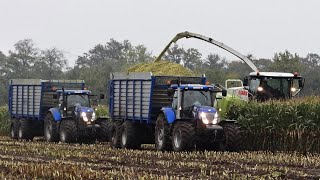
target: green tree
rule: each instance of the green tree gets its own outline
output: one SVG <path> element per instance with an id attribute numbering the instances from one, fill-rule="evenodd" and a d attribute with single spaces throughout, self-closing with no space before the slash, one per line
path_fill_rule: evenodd
<path id="1" fill-rule="evenodd" d="M 186 53 L 184 49 L 185 48 L 181 48 L 176 44 L 174 44 L 174 46 L 168 49 L 167 53 L 164 55 L 164 59 L 167 60 L 168 60 L 175 63 L 180 64 L 183 62 L 184 54 Z"/>
<path id="2" fill-rule="evenodd" d="M 289 72 L 292 73 L 298 71 L 302 70 L 301 69 L 300 57 L 295 53 L 296 54 L 291 54 L 287 49 L 284 53 L 280 52 L 275 54 L 273 59 L 273 63 L 271 67 L 271 71 L 285 72 Z"/>
<path id="3" fill-rule="evenodd" d="M 189 69 L 193 70 L 197 68 L 202 66 L 202 61 L 201 59 L 202 55 L 197 49 L 193 48 L 191 48 L 187 49 L 184 53 L 183 60 L 184 67 L 188 68 Z"/>
<path id="4" fill-rule="evenodd" d="M 32 71 L 34 64 L 38 57 L 39 52 L 34 43 L 33 40 L 29 39 L 24 39 L 26 40 L 21 40 L 17 42 L 14 46 L 14 51 L 9 51 L 9 56 L 6 65 L 7 70 L 8 74 L 8 78 L 31 78 Z"/>
<path id="5" fill-rule="evenodd" d="M 42 50 L 41 53 L 40 57 L 36 60 L 36 62 L 34 66 L 35 74 L 37 74 L 33 77 L 36 77 L 44 79 L 58 79 L 62 78 L 64 74 L 63 70 L 66 66 L 67 62 L 65 58 L 64 53 L 60 50 L 56 48 L 52 48 L 50 49 Z"/>

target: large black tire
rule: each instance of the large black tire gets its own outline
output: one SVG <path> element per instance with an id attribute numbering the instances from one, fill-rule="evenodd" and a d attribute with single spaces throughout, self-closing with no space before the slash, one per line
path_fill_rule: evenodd
<path id="1" fill-rule="evenodd" d="M 55 122 L 53 117 L 51 113 L 48 113 L 44 120 L 44 136 L 47 142 L 57 142 L 59 141 L 59 137 L 58 126 L 57 122 Z"/>
<path id="2" fill-rule="evenodd" d="M 26 119 L 21 119 L 19 120 L 18 131 L 18 139 L 21 140 L 33 140 L 34 134 L 33 136 L 32 128 L 32 124 L 30 120 Z"/>
<path id="3" fill-rule="evenodd" d="M 73 143 L 77 141 L 78 136 L 77 129 L 77 125 L 75 121 L 71 120 L 65 120 L 61 122 L 59 132 L 60 137 L 60 141 L 64 143 Z"/>
<path id="4" fill-rule="evenodd" d="M 195 146 L 196 131 L 195 127 L 192 123 L 183 121 L 182 121 L 174 124 L 173 130 L 172 133 L 172 146 L 174 151 L 178 152 L 182 151 L 186 151 L 193 150 L 193 149 Z"/>
<path id="5" fill-rule="evenodd" d="M 19 124 L 17 119 L 12 119 L 11 122 L 10 128 L 10 132 L 9 136 L 13 139 L 18 139 L 18 130 Z"/>
<path id="6" fill-rule="evenodd" d="M 166 119 L 164 114 L 161 113 L 157 118 L 155 129 L 155 148 L 160 151 L 167 151 L 172 150 L 172 148 L 170 136 L 170 126 Z"/>
<path id="7" fill-rule="evenodd" d="M 110 144 L 112 148 L 119 148 L 121 147 L 120 142 L 121 129 L 122 121 L 113 121 L 112 124 L 110 131 L 109 137 L 110 139 Z"/>
<path id="8" fill-rule="evenodd" d="M 222 126 L 224 130 L 225 138 L 225 140 L 223 144 L 225 146 L 225 150 L 233 152 L 237 152 L 241 150 L 241 147 L 243 143 L 243 135 L 240 126 L 234 123 L 225 123 L 227 124 L 223 124 Z"/>
<path id="9" fill-rule="evenodd" d="M 141 148 L 141 141 L 140 139 L 137 125 L 130 121 L 126 121 L 121 125 L 121 129 L 120 144 L 121 148 L 126 149 L 137 149 Z"/>
<path id="10" fill-rule="evenodd" d="M 99 122 L 97 123 L 100 125 L 100 129 L 98 137 L 98 140 L 102 142 L 109 142 L 110 138 L 109 138 L 111 127 L 112 129 L 112 122 L 108 119 L 106 120 L 102 120 Z"/>

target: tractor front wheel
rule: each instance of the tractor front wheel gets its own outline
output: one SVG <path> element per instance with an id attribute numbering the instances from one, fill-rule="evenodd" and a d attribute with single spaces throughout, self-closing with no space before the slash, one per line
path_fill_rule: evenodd
<path id="1" fill-rule="evenodd" d="M 65 120 L 61 122 L 60 127 L 60 132 L 59 130 L 60 137 L 60 141 L 64 143 L 73 143 L 77 141 L 77 135 L 78 137 L 77 130 L 77 125 L 75 121 L 69 120 Z"/>
<path id="2" fill-rule="evenodd" d="M 101 120 L 98 124 L 100 125 L 100 130 L 98 136 L 98 140 L 102 142 L 107 142 L 111 139 L 109 137 L 110 131 L 112 127 L 112 121 L 111 123 L 110 119 L 104 120 L 105 119 Z"/>
<path id="3" fill-rule="evenodd" d="M 172 133 L 172 146 L 174 151 L 178 152 L 182 151 L 186 151 L 193 150 L 195 143 L 196 130 L 193 124 L 189 122 L 182 121 L 174 124 L 173 130 Z"/>
<path id="4" fill-rule="evenodd" d="M 243 135 L 240 126 L 234 123 L 227 123 L 223 125 L 222 126 L 224 131 L 225 137 L 225 141 L 224 141 L 222 146 L 224 146 L 225 150 L 235 152 L 237 152 L 241 150 L 241 148 L 243 141 Z"/>

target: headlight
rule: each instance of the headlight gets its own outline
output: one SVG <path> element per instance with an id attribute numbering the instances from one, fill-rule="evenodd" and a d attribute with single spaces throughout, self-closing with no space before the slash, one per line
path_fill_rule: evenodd
<path id="1" fill-rule="evenodd" d="M 291 90 L 293 92 L 297 91 L 296 90 L 296 88 L 292 87 Z"/>
<path id="2" fill-rule="evenodd" d="M 259 91 L 263 91 L 263 88 L 262 87 L 258 87 L 257 90 Z"/>
<path id="3" fill-rule="evenodd" d="M 92 113 L 92 117 L 91 121 L 95 121 L 96 119 L 96 113 L 94 112 Z"/>
<path id="4" fill-rule="evenodd" d="M 82 111 L 81 116 L 85 122 L 88 122 L 88 118 L 86 113 L 84 111 L 83 113 Z"/>
<path id="5" fill-rule="evenodd" d="M 220 122 L 220 118 L 219 117 L 218 112 L 214 113 L 209 113 L 201 112 L 200 115 L 200 117 L 203 123 L 207 125 L 210 124 L 218 124 Z"/>

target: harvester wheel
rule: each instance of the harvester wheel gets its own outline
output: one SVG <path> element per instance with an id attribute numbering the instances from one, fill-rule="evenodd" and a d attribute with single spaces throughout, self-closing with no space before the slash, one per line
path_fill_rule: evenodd
<path id="1" fill-rule="evenodd" d="M 60 141 L 64 143 L 73 143 L 77 141 L 77 135 L 78 137 L 77 130 L 77 125 L 75 121 L 71 120 L 65 120 L 61 122 L 60 127 L 60 132 L 59 130 L 60 137 Z"/>
<path id="2" fill-rule="evenodd" d="M 100 125 L 99 138 L 98 136 L 99 141 L 104 142 L 108 142 L 110 138 L 109 137 L 110 132 L 112 125 L 112 121 L 111 123 L 110 119 L 105 120 L 104 118 L 103 120 L 101 120 L 98 124 Z"/>
<path id="3" fill-rule="evenodd" d="M 18 126 L 19 128 L 18 120 L 14 119 L 11 120 L 10 131 L 10 137 L 13 139 L 18 139 Z"/>
<path id="4" fill-rule="evenodd" d="M 237 152 L 241 150 L 241 146 L 243 142 L 243 140 L 241 128 L 240 126 L 234 123 L 229 123 L 222 125 L 222 126 L 224 130 L 225 138 L 224 144 L 225 148 L 225 150 L 235 152 Z"/>
<path id="5" fill-rule="evenodd" d="M 47 142 L 57 142 L 59 141 L 59 137 L 58 128 L 57 122 L 55 122 L 51 113 L 48 113 L 44 120 L 44 135 Z"/>
<path id="6" fill-rule="evenodd" d="M 129 121 L 125 121 L 122 125 L 121 127 L 121 131 L 120 144 L 121 148 L 126 149 L 137 149 L 141 147 L 141 144 L 139 136 L 138 130 L 135 124 Z"/>
<path id="7" fill-rule="evenodd" d="M 113 121 L 112 125 L 110 129 L 110 133 L 109 135 L 110 141 L 109 139 L 111 147 L 115 148 L 119 148 L 121 147 L 120 143 L 121 127 L 122 121 Z"/>
<path id="8" fill-rule="evenodd" d="M 155 129 L 155 146 L 157 150 L 162 151 L 167 151 L 172 149 L 172 147 L 170 139 L 170 128 L 169 124 L 166 119 L 164 114 L 160 114 L 157 118 Z"/>
<path id="9" fill-rule="evenodd" d="M 30 120 L 26 119 L 20 119 L 18 125 L 19 123 L 18 128 L 18 139 L 23 140 L 33 140 L 33 137 L 31 124 Z"/>
<path id="10" fill-rule="evenodd" d="M 193 150 L 193 149 L 195 145 L 195 140 L 196 130 L 193 124 L 189 122 L 181 121 L 183 122 L 178 122 L 175 124 L 174 125 L 172 135 L 172 144 L 173 150 L 177 152 L 182 151 L 184 151 Z"/>

